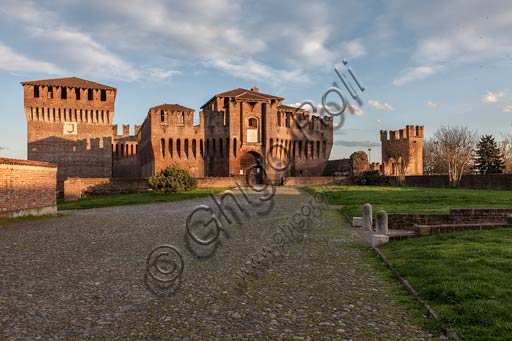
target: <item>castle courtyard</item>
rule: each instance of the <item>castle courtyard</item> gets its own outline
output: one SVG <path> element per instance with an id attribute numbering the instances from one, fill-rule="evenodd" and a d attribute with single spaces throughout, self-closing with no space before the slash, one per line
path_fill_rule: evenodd
<path id="1" fill-rule="evenodd" d="M 371 251 L 357 232 L 335 208 L 327 207 L 305 235 L 304 241 L 289 244 L 283 250 L 283 255 L 272 260 L 267 268 L 248 280 L 247 290 L 241 292 L 236 290 L 236 271 L 243 267 L 249 256 L 268 244 L 279 224 L 311 200 L 312 196 L 294 188 L 279 187 L 274 198 L 274 206 L 264 214 L 236 194 L 248 214 L 238 223 L 225 224 L 216 249 L 207 255 L 194 254 L 184 238 L 186 216 L 198 205 L 212 206 L 211 197 L 178 202 L 104 208 L 61 212 L 64 216 L 8 225 L 0 228 L 2 266 L 0 279 L 0 338 L 47 339 L 184 339 L 218 338 L 223 339 L 375 339 L 398 340 L 431 339 L 429 333 L 414 323 L 415 316 L 401 288 L 373 258 Z M 185 264 L 180 287 L 166 297 L 157 297 L 145 286 L 146 257 L 152 249 L 161 244 L 171 244 L 180 250 Z"/>

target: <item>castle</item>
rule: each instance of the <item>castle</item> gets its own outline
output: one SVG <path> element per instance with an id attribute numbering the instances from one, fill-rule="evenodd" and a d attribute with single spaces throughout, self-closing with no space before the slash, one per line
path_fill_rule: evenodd
<path id="1" fill-rule="evenodd" d="M 172 164 L 188 169 L 194 177 L 218 176 L 223 177 L 242 175 L 256 165 L 261 165 L 271 181 L 279 183 L 284 176 L 311 176 L 320 175 L 324 169 L 332 149 L 333 137 L 332 118 L 320 119 L 306 111 L 282 104 L 284 98 L 259 92 L 257 86 L 249 90 L 240 88 L 216 94 L 203 105 L 199 114 L 199 124 L 194 125 L 194 110 L 178 104 L 161 104 L 150 108 L 142 125 L 136 126 L 133 136 L 129 131 L 129 126 L 123 125 L 123 135 L 117 135 L 117 126 L 113 125 L 117 89 L 108 86 L 74 77 L 22 82 L 24 90 L 24 109 L 28 125 L 28 159 L 58 164 L 58 185 L 61 192 L 65 180 L 70 178 L 149 177 Z"/>

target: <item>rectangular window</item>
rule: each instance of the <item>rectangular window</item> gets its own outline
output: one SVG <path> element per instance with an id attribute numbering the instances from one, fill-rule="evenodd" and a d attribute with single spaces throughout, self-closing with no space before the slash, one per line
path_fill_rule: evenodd
<path id="1" fill-rule="evenodd" d="M 53 87 L 51 86 L 48 87 L 47 97 L 50 99 L 54 98 L 53 97 Z"/>
<path id="2" fill-rule="evenodd" d="M 65 87 L 61 87 L 61 99 L 67 99 L 67 88 Z"/>
<path id="3" fill-rule="evenodd" d="M 80 88 L 75 88 L 75 94 L 76 100 L 80 100 Z"/>
<path id="4" fill-rule="evenodd" d="M 102 89 L 104 90 L 101 90 L 100 95 L 100 100 L 102 101 L 106 101 L 106 90 Z"/>
<path id="5" fill-rule="evenodd" d="M 93 89 L 88 89 L 88 100 L 91 101 L 93 100 Z"/>
<path id="6" fill-rule="evenodd" d="M 34 87 L 34 98 L 39 98 L 40 94 L 39 96 L 39 86 L 37 85 L 35 86 Z"/>

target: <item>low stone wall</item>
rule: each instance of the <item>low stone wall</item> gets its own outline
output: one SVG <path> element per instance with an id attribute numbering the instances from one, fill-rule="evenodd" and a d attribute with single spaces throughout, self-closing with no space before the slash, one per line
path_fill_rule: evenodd
<path id="1" fill-rule="evenodd" d="M 414 230 L 414 225 L 439 225 L 437 226 L 450 225 L 479 224 L 505 224 L 507 219 L 507 215 L 512 214 L 512 208 L 492 209 L 481 208 L 477 209 L 451 209 L 449 214 L 410 214 L 392 213 L 388 214 L 388 225 L 390 229 Z"/>
<path id="2" fill-rule="evenodd" d="M 333 184 L 335 183 L 341 185 L 346 185 L 350 184 L 350 177 L 335 176 L 337 177 L 329 176 L 325 176 L 323 177 L 284 177 L 284 185 L 289 186 L 311 186 L 318 185 Z"/>
<path id="3" fill-rule="evenodd" d="M 131 193 L 139 193 L 146 192 L 150 189 L 148 180 L 144 178 L 70 178 L 64 182 L 64 197 L 65 201 L 70 201 L 77 200 L 83 196 L 89 194 L 108 194 Z"/>
<path id="4" fill-rule="evenodd" d="M 150 188 L 147 178 L 70 178 L 64 182 L 64 197 L 65 201 L 74 201 L 88 194 L 92 194 L 96 195 L 101 194 L 138 193 L 147 192 Z M 228 177 L 209 177 L 205 178 L 197 178 L 198 188 L 229 188 L 236 187 L 236 178 Z M 243 184 L 243 179 L 238 179 L 239 184 Z"/>
<path id="5" fill-rule="evenodd" d="M 0 216 L 15 217 L 27 215 L 39 215 L 56 213 L 57 209 L 56 205 L 57 201 L 57 165 L 44 162 L 0 158 Z"/>
<path id="6" fill-rule="evenodd" d="M 197 182 L 197 188 L 229 188 L 236 187 L 237 181 L 242 187 L 244 183 L 244 178 L 230 177 L 206 177 L 204 178 L 196 178 Z"/>
<path id="7" fill-rule="evenodd" d="M 512 190 L 512 174 L 488 174 L 484 175 L 464 175 L 459 185 L 459 188 L 476 189 L 489 189 Z M 447 188 L 451 187 L 450 186 L 448 175 L 425 175 L 421 176 L 406 176 L 404 185 L 411 187 Z M 392 185 L 399 185 L 395 177 L 388 177 L 389 181 Z"/>

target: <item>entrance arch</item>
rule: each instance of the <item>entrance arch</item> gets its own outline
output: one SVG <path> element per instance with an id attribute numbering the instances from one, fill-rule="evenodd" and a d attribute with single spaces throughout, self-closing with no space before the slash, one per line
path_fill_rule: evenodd
<path id="1" fill-rule="evenodd" d="M 242 170 L 244 175 L 247 180 L 256 184 L 264 184 L 264 178 L 263 174 L 264 170 L 263 164 L 263 160 L 262 156 L 258 153 L 253 151 L 251 151 L 244 154 L 240 159 L 240 170 Z"/>

